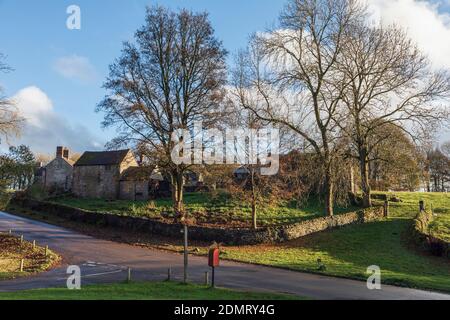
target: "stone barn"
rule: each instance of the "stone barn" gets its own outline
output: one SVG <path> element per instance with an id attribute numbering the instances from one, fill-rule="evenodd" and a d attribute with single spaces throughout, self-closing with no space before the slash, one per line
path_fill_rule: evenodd
<path id="1" fill-rule="evenodd" d="M 144 166 L 146 167 L 130 167 L 126 170 L 123 173 L 120 180 L 120 194 L 119 198 L 122 200 L 144 201 L 170 195 L 170 186 L 159 171 L 153 167 Z"/>
<path id="2" fill-rule="evenodd" d="M 45 189 L 55 192 L 69 192 L 72 188 L 73 167 L 74 163 L 69 158 L 69 149 L 58 145 L 56 152 L 56 158 L 49 163 L 46 167 L 40 170 L 40 182 L 44 185 Z"/>
<path id="3" fill-rule="evenodd" d="M 85 152 L 78 161 L 74 164 L 73 177 L 73 186 L 72 191 L 75 196 L 82 198 L 105 199 L 118 199 L 120 195 L 120 180 L 123 173 L 130 167 L 139 167 L 131 150 L 120 150 L 118 151 L 94 152 Z"/>

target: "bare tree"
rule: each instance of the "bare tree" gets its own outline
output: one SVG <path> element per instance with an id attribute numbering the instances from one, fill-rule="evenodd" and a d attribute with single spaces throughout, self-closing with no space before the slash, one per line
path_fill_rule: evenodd
<path id="1" fill-rule="evenodd" d="M 177 143 L 175 137 L 179 129 L 192 130 L 195 121 L 203 121 L 204 126 L 208 126 L 217 118 L 219 105 L 223 97 L 223 86 L 226 80 L 225 58 L 227 53 L 223 48 L 222 43 L 215 38 L 213 29 L 206 13 L 198 14 L 185 10 L 175 13 L 161 7 L 147 8 L 146 24 L 135 33 L 135 43 L 125 43 L 121 57 L 110 68 L 110 74 L 104 86 L 109 92 L 97 109 L 106 113 L 103 125 L 107 127 L 118 127 L 119 137 L 113 141 L 111 145 L 132 144 L 148 150 L 157 158 L 158 165 L 169 174 L 172 182 L 174 209 L 178 214 L 183 215 L 183 175 L 190 166 L 186 164 L 175 164 L 170 157 Z M 178 136 L 179 140 L 184 140 L 182 136 Z"/>
<path id="2" fill-rule="evenodd" d="M 441 147 L 441 151 L 447 156 L 450 157 L 450 141 L 446 141 L 448 142 L 444 142 Z"/>
<path id="3" fill-rule="evenodd" d="M 390 139 L 393 130 L 388 130 L 390 125 L 395 125 L 416 140 L 432 133 L 437 123 L 448 117 L 448 113 L 439 104 L 439 100 L 448 98 L 450 91 L 450 82 L 448 72 L 440 71 L 433 71 L 427 59 L 406 35 L 403 31 L 394 26 L 385 28 L 369 26 L 364 20 L 360 20 L 349 28 L 345 29 L 345 34 L 342 51 L 337 64 L 345 80 L 336 84 L 336 90 L 341 91 L 341 97 L 345 109 L 335 114 L 339 117 L 335 120 L 352 140 L 353 154 L 359 162 L 363 200 L 363 206 L 371 206 L 371 189 L 369 173 L 372 152 L 385 140 Z"/>
<path id="4" fill-rule="evenodd" d="M 227 149 L 226 152 L 235 156 L 237 165 L 241 166 L 238 169 L 241 173 L 239 178 L 235 178 L 231 188 L 236 188 L 231 193 L 243 198 L 248 199 L 251 205 L 252 227 L 258 229 L 258 206 L 263 196 L 263 191 L 267 191 L 271 188 L 264 184 L 268 181 L 260 173 L 261 166 L 258 160 L 262 157 L 258 152 L 258 143 L 256 134 L 251 134 L 251 130 L 257 130 L 262 128 L 263 122 L 252 112 L 243 108 L 239 102 L 241 100 L 235 98 L 240 95 L 230 89 L 230 98 L 228 101 L 226 110 L 227 118 L 223 120 L 224 124 L 231 128 L 244 129 L 243 136 L 237 137 L 232 145 L 232 150 Z M 250 133 L 246 137 L 244 132 Z"/>
<path id="5" fill-rule="evenodd" d="M 340 81 L 340 74 L 336 72 L 338 59 L 342 49 L 345 31 L 361 13 L 361 8 L 355 0 L 290 0 L 281 16 L 279 29 L 262 35 L 255 36 L 247 53 L 241 56 L 234 78 L 234 83 L 243 106 L 252 111 L 261 119 L 289 128 L 302 138 L 317 155 L 320 162 L 323 167 L 327 214 L 332 216 L 334 211 L 334 198 L 335 178 L 333 174 L 334 161 L 340 151 L 337 145 L 340 130 L 334 121 L 340 99 L 340 92 L 335 90 L 334 84 Z"/>
<path id="6" fill-rule="evenodd" d="M 0 86 L 0 134 L 5 137 L 6 141 L 11 136 L 16 136 L 20 133 L 21 127 L 23 120 L 14 104 L 14 102 L 8 99 L 3 96 L 3 90 Z M 4 63 L 5 56 L 0 53 L 0 72 L 7 72 L 12 71 L 10 67 Z"/>

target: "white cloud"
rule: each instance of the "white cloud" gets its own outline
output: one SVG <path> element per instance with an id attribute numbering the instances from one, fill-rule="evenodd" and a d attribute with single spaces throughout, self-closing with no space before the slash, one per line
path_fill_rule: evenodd
<path id="1" fill-rule="evenodd" d="M 90 83 L 94 81 L 97 77 L 97 73 L 94 67 L 90 62 L 88 58 L 76 55 L 70 55 L 72 56 L 67 56 L 57 59 L 53 66 L 55 71 L 57 72 L 65 78 L 78 81 L 82 83 Z"/>
<path id="2" fill-rule="evenodd" d="M 22 116 L 26 119 L 27 123 L 33 126 L 42 128 L 44 124 L 42 121 L 43 119 L 42 115 L 47 114 L 52 112 L 53 106 L 51 101 L 45 93 L 38 88 L 34 86 L 30 86 L 19 91 L 12 99 L 15 104 L 19 109 Z"/>
<path id="3" fill-rule="evenodd" d="M 376 20 L 381 20 L 383 24 L 395 24 L 405 29 L 412 40 L 414 40 L 417 44 L 428 56 L 435 68 L 450 68 L 450 14 L 438 11 L 438 4 L 429 1 L 407 0 L 367 0 Z"/>
<path id="4" fill-rule="evenodd" d="M 26 121 L 21 136 L 10 142 L 15 145 L 22 144 L 30 146 L 34 152 L 47 153 L 53 154 L 57 145 L 63 145 L 68 147 L 75 151 L 81 152 L 87 150 L 96 150 L 101 149 L 103 143 L 97 140 L 85 126 L 78 124 L 72 124 L 64 117 L 58 114 L 54 108 L 53 103 L 46 93 L 36 86 L 30 86 L 19 91 L 10 99 L 16 103 L 16 106 Z"/>

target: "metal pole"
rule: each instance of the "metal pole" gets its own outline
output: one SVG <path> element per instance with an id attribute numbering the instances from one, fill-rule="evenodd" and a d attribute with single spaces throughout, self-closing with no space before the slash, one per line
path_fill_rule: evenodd
<path id="1" fill-rule="evenodd" d="M 127 282 L 130 283 L 132 279 L 131 276 L 131 269 L 129 266 L 128 271 L 127 278 Z"/>
<path id="2" fill-rule="evenodd" d="M 212 267 L 212 288 L 215 288 L 215 267 Z"/>
<path id="3" fill-rule="evenodd" d="M 184 283 L 186 284 L 188 280 L 188 229 L 187 224 L 184 224 Z"/>

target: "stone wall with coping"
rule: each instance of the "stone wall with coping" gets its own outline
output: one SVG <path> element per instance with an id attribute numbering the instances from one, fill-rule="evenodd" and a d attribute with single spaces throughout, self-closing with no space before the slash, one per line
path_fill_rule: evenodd
<path id="1" fill-rule="evenodd" d="M 384 219 L 384 212 L 383 207 L 376 207 L 331 217 L 323 217 L 288 225 L 263 228 L 257 230 L 247 229 L 237 229 L 215 228 L 196 226 L 189 226 L 189 239 L 209 242 L 216 242 L 231 245 L 252 245 L 270 243 L 278 243 L 297 239 L 318 232 L 353 224 L 361 224 Z M 107 226 L 126 230 L 142 232 L 163 236 L 180 238 L 181 231 L 183 227 L 181 224 L 170 224 L 142 217 L 121 216 L 108 213 L 98 213 L 57 204 L 24 198 L 25 199 L 13 199 L 13 204 L 28 209 L 52 216 L 56 216 L 68 220 L 100 226 Z"/>

